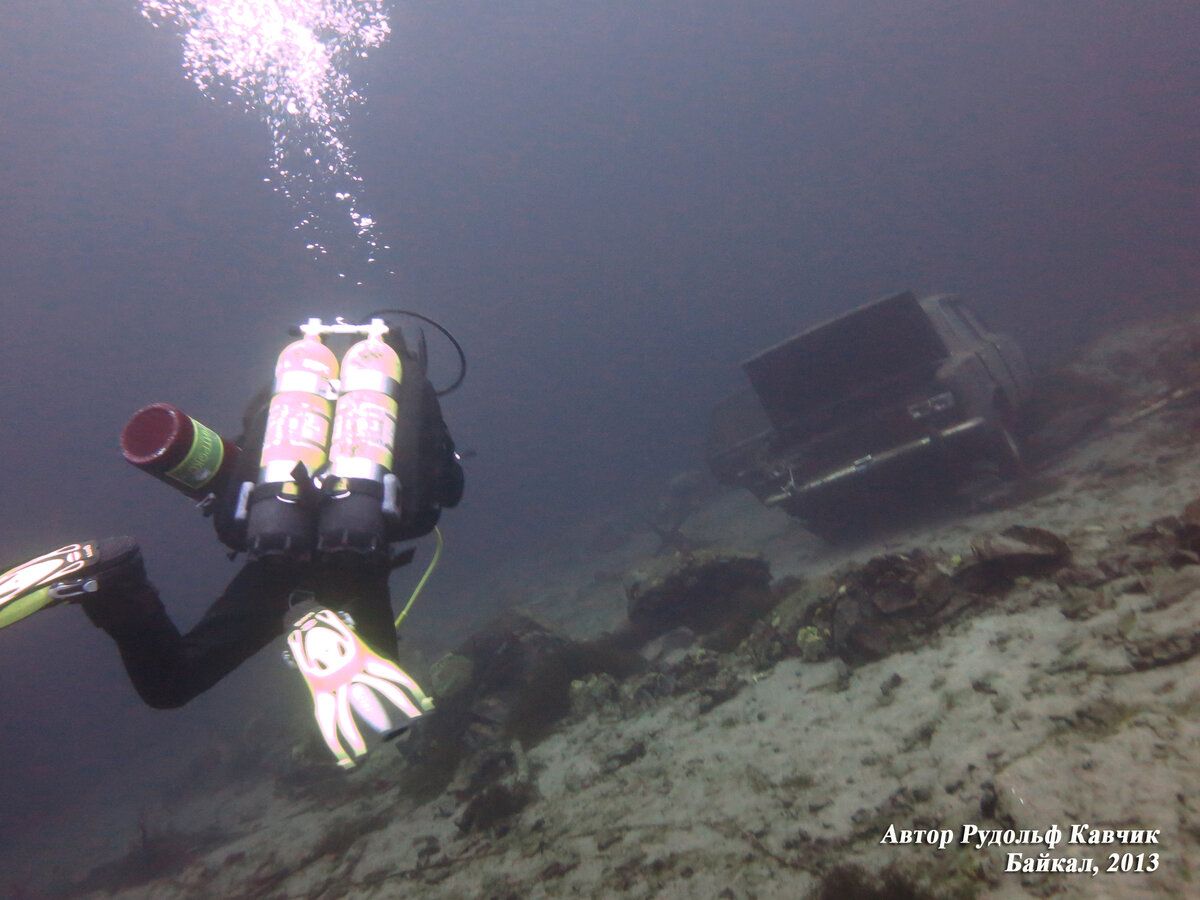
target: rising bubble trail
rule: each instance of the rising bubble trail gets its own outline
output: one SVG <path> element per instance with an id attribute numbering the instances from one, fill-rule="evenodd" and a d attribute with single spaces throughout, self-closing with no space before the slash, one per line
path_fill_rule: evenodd
<path id="1" fill-rule="evenodd" d="M 330 207 L 344 209 L 372 264 L 381 248 L 374 219 L 362 211 L 357 200 L 361 182 L 352 153 L 342 135 L 349 110 L 361 100 L 348 75 L 349 63 L 385 43 L 390 32 L 383 0 L 140 0 L 142 14 L 157 27 L 166 24 L 182 34 L 184 73 L 208 97 L 244 107 L 260 117 L 271 131 L 273 142 L 270 182 L 296 206 L 302 216 L 295 227 L 312 232 L 308 248 L 316 256 L 326 255 L 328 227 L 321 222 L 319 212 Z"/>

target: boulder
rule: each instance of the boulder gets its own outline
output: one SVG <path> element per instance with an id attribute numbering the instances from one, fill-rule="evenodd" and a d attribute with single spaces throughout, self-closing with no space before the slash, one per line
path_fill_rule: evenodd
<path id="1" fill-rule="evenodd" d="M 731 550 L 706 550 L 689 555 L 639 574 L 636 581 L 627 588 L 627 614 L 631 625 L 644 642 L 677 628 L 686 627 L 699 634 L 708 634 L 737 620 L 760 615 L 772 602 L 769 587 L 771 580 L 769 565 L 761 555 Z"/>

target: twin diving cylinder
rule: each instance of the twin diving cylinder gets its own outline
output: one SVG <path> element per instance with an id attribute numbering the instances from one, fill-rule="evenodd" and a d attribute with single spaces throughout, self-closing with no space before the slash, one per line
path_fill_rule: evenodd
<path id="1" fill-rule="evenodd" d="M 390 524 L 400 521 L 401 478 L 413 475 L 417 452 L 422 372 L 406 373 L 398 351 L 384 339 L 390 328 L 381 318 L 360 326 L 312 319 L 300 326 L 301 337 L 283 349 L 277 361 L 256 480 L 233 484 L 238 447 L 167 404 L 156 404 L 136 413 L 121 436 L 125 459 L 194 498 L 236 492 L 234 515 L 241 548 L 260 556 L 306 554 L 315 551 L 369 554 L 387 549 Z M 323 339 L 331 334 L 359 337 L 339 359 Z M 403 351 L 401 335 L 394 336 Z"/>
<path id="2" fill-rule="evenodd" d="M 387 547 L 387 519 L 398 517 L 399 479 L 393 474 L 401 404 L 407 395 L 402 362 L 395 349 L 383 339 L 389 327 L 379 318 L 362 327 L 339 322 L 324 326 L 319 319 L 310 319 L 301 329 L 303 337 L 284 348 L 276 364 L 274 390 L 269 407 L 257 483 L 246 492 L 247 549 L 259 555 L 308 553 L 312 551 L 372 553 Z M 329 334 L 366 334 L 346 351 L 341 363 L 321 338 Z"/>

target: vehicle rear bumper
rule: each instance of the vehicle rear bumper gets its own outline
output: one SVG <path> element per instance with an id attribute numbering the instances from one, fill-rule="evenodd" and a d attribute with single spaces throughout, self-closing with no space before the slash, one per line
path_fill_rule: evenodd
<path id="1" fill-rule="evenodd" d="M 846 465 L 802 481 L 797 481 L 794 472 L 779 491 L 763 499 L 764 505 L 773 506 L 797 499 L 811 497 L 835 486 L 872 473 L 877 473 L 923 455 L 928 455 L 936 448 L 950 449 L 978 441 L 988 422 L 982 417 L 974 417 L 945 428 L 933 431 L 917 439 L 886 450 L 861 457 Z"/>

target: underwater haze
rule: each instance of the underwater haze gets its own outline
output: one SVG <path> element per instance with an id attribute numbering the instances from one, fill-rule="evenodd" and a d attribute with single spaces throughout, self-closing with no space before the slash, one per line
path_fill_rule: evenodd
<path id="1" fill-rule="evenodd" d="M 412 643 L 447 644 L 519 597 L 497 596 L 493 571 L 580 535 L 588 522 L 644 506 L 678 473 L 699 467 L 709 407 L 741 384 L 740 360 L 800 328 L 894 290 L 960 292 L 1043 362 L 1117 323 L 1192 305 L 1200 292 L 1200 27 L 1193 0 L 950 3 L 943 0 L 786 0 L 415 2 L 387 4 L 391 37 L 346 67 L 360 100 L 339 125 L 353 151 L 355 195 L 379 243 L 336 239 L 346 204 L 328 206 L 329 252 L 314 254 L 302 209 L 272 187 L 272 134 L 252 108 L 207 96 L 186 76 L 178 31 L 150 26 L 134 1 L 7 0 L 0 8 L 0 186 L 0 462 L 0 559 L 9 564 L 78 538 L 129 533 L 141 542 L 150 575 L 179 625 L 191 626 L 237 570 L 190 502 L 122 461 L 116 439 L 131 412 L 167 400 L 229 436 L 299 321 L 401 306 L 435 318 L 455 334 L 470 358 L 466 384 L 443 399 L 443 413 L 466 459 L 466 499 L 442 518 L 447 554 L 413 615 Z M 234 742 L 255 713 L 297 700 L 274 647 L 181 711 L 148 711 L 132 691 L 111 642 L 72 607 L 44 612 L 1 632 L 0 839 L 11 842 L 65 818 L 87 797 L 136 795 L 186 770 L 197 746 L 217 735 Z M 435 385 L 455 377 L 453 349 L 429 331 Z M 395 593 L 404 596 L 417 576 L 399 573 Z"/>

